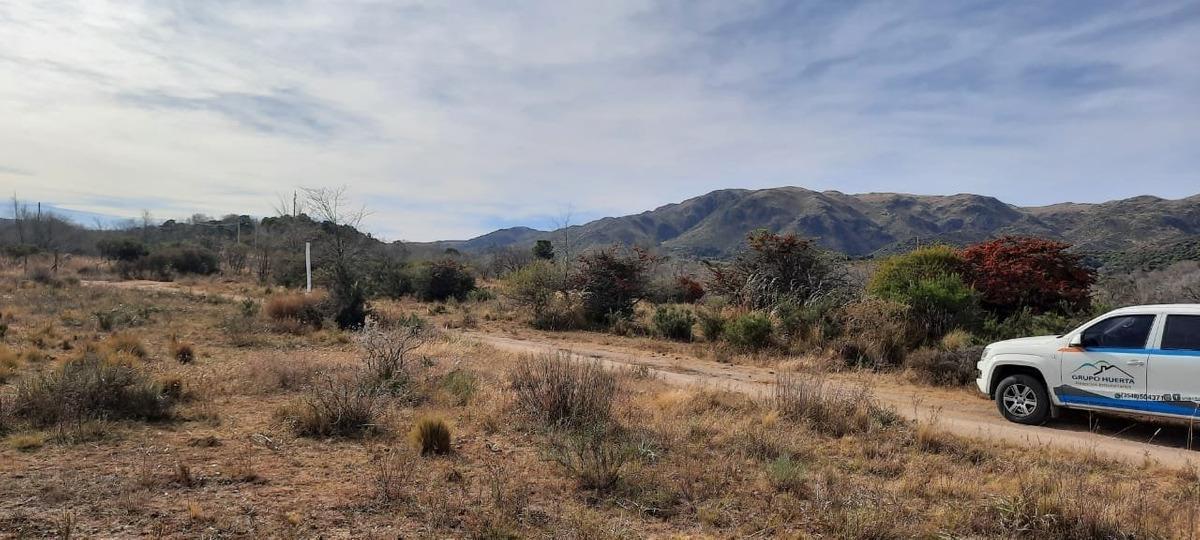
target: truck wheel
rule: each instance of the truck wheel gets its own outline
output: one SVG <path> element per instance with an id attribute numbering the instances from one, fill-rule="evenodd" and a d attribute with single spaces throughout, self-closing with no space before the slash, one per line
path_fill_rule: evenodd
<path id="1" fill-rule="evenodd" d="M 1017 423 L 1033 425 L 1040 424 L 1046 420 L 1051 407 L 1050 399 L 1043 384 L 1034 377 L 1023 374 L 1015 374 L 1002 380 L 996 390 L 996 401 L 1000 412 L 1008 420 Z"/>

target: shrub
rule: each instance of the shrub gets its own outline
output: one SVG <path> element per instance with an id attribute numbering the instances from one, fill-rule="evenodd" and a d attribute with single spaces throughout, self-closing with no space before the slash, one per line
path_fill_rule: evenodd
<path id="1" fill-rule="evenodd" d="M 426 329 L 420 326 L 397 326 L 389 328 L 382 328 L 375 324 L 368 324 L 359 335 L 357 339 L 363 354 L 362 359 L 364 367 L 363 376 L 367 384 L 375 385 L 395 395 L 405 393 L 411 390 L 413 362 L 410 356 L 414 351 L 428 342 L 430 335 Z"/>
<path id="2" fill-rule="evenodd" d="M 29 278 L 33 281 L 39 284 L 52 286 L 56 286 L 59 284 L 50 268 L 46 267 L 38 266 L 29 271 Z"/>
<path id="3" fill-rule="evenodd" d="M 125 238 L 109 239 L 98 241 L 96 245 L 102 257 L 110 260 L 130 262 L 146 256 L 149 252 L 144 244 L 136 240 Z"/>
<path id="4" fill-rule="evenodd" d="M 747 236 L 747 247 L 728 265 L 706 264 L 711 274 L 709 291 L 726 297 L 738 304 L 753 309 L 769 309 L 785 301 L 800 305 L 833 300 L 837 302 L 848 293 L 848 280 L 845 264 L 839 258 L 819 248 L 810 240 L 801 238 L 793 234 L 781 235 L 759 230 Z"/>
<path id="5" fill-rule="evenodd" d="M 369 273 L 371 294 L 396 299 L 415 293 L 413 271 L 409 266 L 398 262 L 388 261 L 380 261 Z"/>
<path id="6" fill-rule="evenodd" d="M 386 448 L 374 452 L 371 461 L 373 468 L 373 483 L 378 497 L 385 502 L 389 502 L 397 500 L 404 496 L 404 491 L 408 486 L 416 469 L 414 466 L 415 454 L 402 447 Z"/>
<path id="7" fill-rule="evenodd" d="M 564 294 L 556 297 L 540 311 L 535 313 L 531 323 L 533 327 L 541 330 L 562 331 L 579 329 L 586 326 L 586 321 L 582 307 L 582 303 L 577 294 Z"/>
<path id="8" fill-rule="evenodd" d="M 117 268 L 122 277 L 165 280 L 170 281 L 175 274 L 189 274 L 210 275 L 218 272 L 220 268 L 219 256 L 214 252 L 200 247 L 182 245 L 161 248 L 137 259 L 120 261 Z"/>
<path id="9" fill-rule="evenodd" d="M 689 310 L 674 306 L 659 306 L 654 313 L 653 322 L 655 329 L 660 335 L 669 339 L 681 341 L 691 341 L 693 337 L 693 327 L 696 321 L 695 317 Z"/>
<path id="10" fill-rule="evenodd" d="M 982 334 L 990 340 L 1001 340 L 1021 337 L 1043 335 L 1061 335 L 1075 328 L 1099 314 L 1095 311 L 1087 311 L 1073 312 L 1064 307 L 1067 314 L 1056 312 L 1035 313 L 1032 309 L 1022 309 L 1002 319 L 992 318 L 987 320 L 983 325 Z"/>
<path id="11" fill-rule="evenodd" d="M 899 303 L 875 298 L 870 298 L 845 305 L 839 312 L 842 336 L 834 344 L 842 358 L 852 365 L 874 368 L 885 368 L 899 364 L 905 353 L 917 340 L 912 336 L 908 314 L 910 307 Z"/>
<path id="12" fill-rule="evenodd" d="M 127 419 L 158 420 L 170 417 L 171 401 L 165 397 L 160 387 L 139 370 L 127 365 L 109 363 L 94 351 L 85 351 L 84 355 L 69 360 L 54 370 L 22 381 L 18 387 L 12 412 L 39 427 L 47 427 L 63 423 L 78 424 L 89 420 L 104 419 Z"/>
<path id="13" fill-rule="evenodd" d="M 439 418 L 421 418 L 414 426 L 409 435 L 412 442 L 421 455 L 442 455 L 449 454 L 452 450 L 452 444 L 450 428 L 444 420 Z"/>
<path id="14" fill-rule="evenodd" d="M 607 423 L 611 416 L 612 405 L 618 391 L 617 378 L 597 362 L 575 359 L 566 353 L 559 352 L 522 357 L 510 374 L 510 386 L 515 393 L 517 407 L 530 418 L 548 427 L 574 427 Z"/>
<path id="15" fill-rule="evenodd" d="M 959 251 L 947 246 L 931 246 L 888 258 L 883 261 L 868 284 L 868 292 L 873 296 L 901 303 L 910 307 L 909 314 L 914 323 L 914 330 L 921 330 L 926 340 L 936 340 L 955 327 L 970 326 L 975 321 L 979 301 L 977 293 L 965 284 L 961 276 L 965 269 L 965 263 Z"/>
<path id="16" fill-rule="evenodd" d="M 532 253 L 535 258 L 543 260 L 553 260 L 555 257 L 554 249 L 551 241 L 542 239 L 541 240 L 537 240 L 532 248 Z"/>
<path id="17" fill-rule="evenodd" d="M 495 294 L 491 288 L 474 288 L 467 294 L 466 299 L 468 302 L 481 303 L 487 302 L 495 299 Z"/>
<path id="18" fill-rule="evenodd" d="M 318 294 L 286 293 L 274 295 L 267 299 L 262 308 L 263 312 L 271 319 L 280 322 L 294 322 L 317 329 L 321 328 L 323 319 L 322 310 L 322 305 L 325 299 L 323 295 Z"/>
<path id="19" fill-rule="evenodd" d="M 346 374 L 326 374 L 309 387 L 297 406 L 283 412 L 283 416 L 290 424 L 297 435 L 312 437 L 355 437 L 379 430 L 376 421 L 380 413 L 380 396 L 375 386 L 361 384 L 357 379 Z"/>
<path id="20" fill-rule="evenodd" d="M 712 342 L 718 341 L 723 334 L 728 321 L 720 306 L 708 306 L 697 309 L 696 314 L 702 333 L 707 341 Z"/>
<path id="21" fill-rule="evenodd" d="M 367 293 L 357 274 L 353 269 L 346 267 L 344 260 L 335 264 L 330 287 L 328 309 L 339 329 L 359 329 L 364 325 L 370 310 L 367 305 L 366 300 Z"/>
<path id="22" fill-rule="evenodd" d="M 1002 316 L 1027 308 L 1037 313 L 1055 310 L 1065 305 L 1073 309 L 1086 309 L 1090 301 L 1089 290 L 1095 279 L 1094 272 L 1083 266 L 1081 256 L 1068 252 L 1069 244 L 1036 238 L 1009 236 L 969 246 L 963 251 L 969 284 L 980 292 L 985 307 Z"/>
<path id="23" fill-rule="evenodd" d="M 823 379 L 802 378 L 791 374 L 778 374 L 773 399 L 774 408 L 785 418 L 803 421 L 816 430 L 837 437 L 841 437 L 850 434 L 869 432 L 899 422 L 895 413 L 878 405 L 870 391 L 863 386 L 840 387 L 829 384 Z"/>
<path id="24" fill-rule="evenodd" d="M 576 287 L 583 293 L 583 312 L 588 321 L 597 324 L 609 324 L 615 319 L 632 317 L 636 302 L 645 297 L 647 286 L 647 272 L 654 259 L 648 252 L 636 248 L 627 254 L 614 247 L 594 251 L 580 256 Z"/>
<path id="25" fill-rule="evenodd" d="M 911 379 L 922 383 L 938 386 L 956 386 L 963 385 L 973 382 L 976 377 L 976 363 L 981 358 L 982 347 L 970 347 L 956 350 L 942 350 L 930 348 L 922 348 L 908 354 L 904 361 L 904 365 Z"/>
<path id="26" fill-rule="evenodd" d="M 653 282 L 648 293 L 648 299 L 656 303 L 694 304 L 704 298 L 705 292 L 702 284 L 690 276 L 680 275 Z"/>
<path id="27" fill-rule="evenodd" d="M 770 317 L 760 312 L 752 312 L 736 317 L 729 321 L 722 333 L 723 339 L 732 345 L 744 350 L 758 350 L 769 346 L 772 340 L 773 326 Z"/>
<path id="28" fill-rule="evenodd" d="M 581 431 L 559 434 L 552 443 L 551 456 L 570 474 L 575 477 L 581 488 L 602 491 L 612 488 L 620 480 L 622 468 L 633 454 L 629 444 L 622 440 L 616 432 L 603 425 L 595 425 Z"/>
<path id="29" fill-rule="evenodd" d="M 540 306 L 546 304 L 561 290 L 565 289 L 565 283 L 562 272 L 552 264 L 547 261 L 534 261 L 511 272 L 503 278 L 503 296 L 519 306 L 535 310 Z"/>
<path id="30" fill-rule="evenodd" d="M 444 301 L 452 298 L 463 301 L 468 293 L 476 287 L 475 279 L 463 264 L 453 259 L 447 258 L 442 260 L 426 263 L 418 269 L 414 278 L 414 289 L 418 297 L 424 301 Z"/>

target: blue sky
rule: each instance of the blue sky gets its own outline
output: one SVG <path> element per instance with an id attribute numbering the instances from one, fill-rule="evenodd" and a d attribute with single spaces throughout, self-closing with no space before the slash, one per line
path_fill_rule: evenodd
<path id="1" fill-rule="evenodd" d="M 570 208 L 576 220 L 637 212 L 720 188 L 792 185 L 849 192 L 892 191 L 926 194 L 982 193 L 1019 205 L 1098 201 L 1147 194 L 1177 199 L 1200 191 L 1200 2 L 968 2 L 782 2 L 778 1 L 434 2 L 216 1 L 200 2 L 0 1 L 0 191 L 80 210 L 132 216 L 147 208 L 160 219 L 233 212 L 269 214 L 280 195 L 300 186 L 348 186 L 350 195 L 373 211 L 365 225 L 383 238 L 413 240 L 465 238 L 507 225 L 550 226 Z"/>

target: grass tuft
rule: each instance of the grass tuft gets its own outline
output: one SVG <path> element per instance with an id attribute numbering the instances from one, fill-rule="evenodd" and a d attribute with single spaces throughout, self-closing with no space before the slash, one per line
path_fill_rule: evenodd
<path id="1" fill-rule="evenodd" d="M 429 455 L 442 455 L 449 454 L 453 449 L 450 429 L 446 422 L 440 418 L 427 417 L 417 421 L 409 434 L 410 439 L 414 446 L 422 456 Z"/>

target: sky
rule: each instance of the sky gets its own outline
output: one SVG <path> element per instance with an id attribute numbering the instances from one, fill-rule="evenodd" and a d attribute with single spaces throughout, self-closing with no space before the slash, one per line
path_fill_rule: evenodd
<path id="1" fill-rule="evenodd" d="M 364 227 L 388 240 L 462 239 L 514 224 L 548 228 L 570 215 L 572 222 L 638 212 L 718 189 L 795 186 L 844 192 L 979 193 L 1020 205 L 1102 201 L 1144 194 L 1178 199 L 1200 191 L 1200 1 L 785 2 L 770 0 L 543 2 L 521 1 L 209 1 L 0 0 L 0 192 L 65 208 L 122 216 L 186 217 L 194 213 L 267 215 L 297 187 L 345 186 L 352 200 L 370 211 Z"/>

